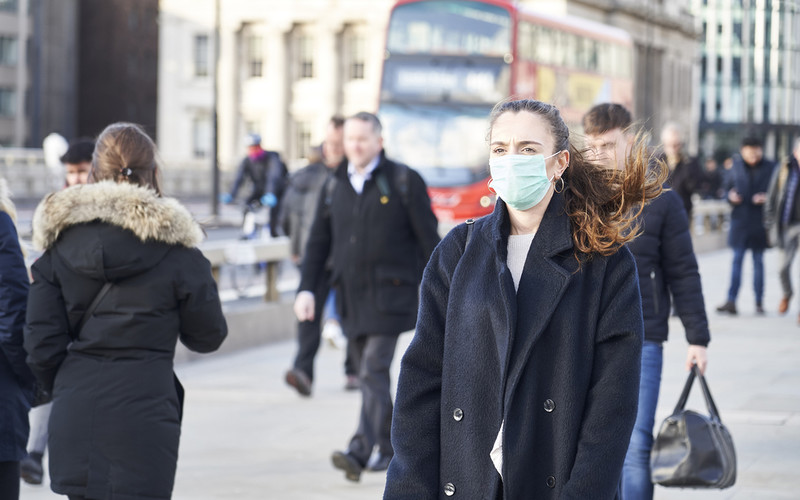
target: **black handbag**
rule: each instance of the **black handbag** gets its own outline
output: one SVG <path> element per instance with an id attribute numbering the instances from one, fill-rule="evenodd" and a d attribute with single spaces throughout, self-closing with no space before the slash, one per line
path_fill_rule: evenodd
<path id="1" fill-rule="evenodd" d="M 652 483 L 670 487 L 703 488 L 714 488 L 723 489 L 732 486 L 736 479 L 736 459 L 734 445 L 731 435 L 720 419 L 719 414 L 706 382 L 695 364 L 689 375 L 682 393 L 672 415 L 664 420 L 655 439 L 650 458 Z M 699 380 L 710 416 L 684 409 L 695 378 Z"/>

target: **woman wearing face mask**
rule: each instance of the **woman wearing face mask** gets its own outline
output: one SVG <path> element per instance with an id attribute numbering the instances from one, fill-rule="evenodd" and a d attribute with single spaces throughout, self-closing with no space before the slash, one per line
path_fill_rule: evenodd
<path id="1" fill-rule="evenodd" d="M 569 141 L 569 132 L 557 108 L 536 100 L 502 101 L 491 114 L 489 134 L 491 185 L 499 198 L 493 214 L 456 228 L 438 245 L 427 266 L 422 284 L 416 335 L 403 358 L 393 419 L 392 441 L 395 451 L 387 476 L 385 499 L 429 499 L 449 497 L 476 499 L 512 499 L 545 498 L 608 499 L 617 497 L 622 465 L 636 415 L 643 325 L 635 262 L 624 244 L 635 236 L 636 207 L 660 194 L 664 169 L 649 170 L 645 144 L 636 143 L 625 170 L 610 170 L 585 160 Z"/>

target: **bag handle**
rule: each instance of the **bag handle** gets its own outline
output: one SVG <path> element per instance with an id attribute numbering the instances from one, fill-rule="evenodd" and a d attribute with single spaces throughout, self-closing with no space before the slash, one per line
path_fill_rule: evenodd
<path id="1" fill-rule="evenodd" d="M 672 414 L 676 414 L 684 409 L 692 386 L 695 378 L 699 380 L 708 411 L 712 418 L 718 421 L 720 420 L 719 413 L 709 389 L 706 381 L 696 364 L 692 364 L 692 369 L 689 374 L 680 397 Z"/>

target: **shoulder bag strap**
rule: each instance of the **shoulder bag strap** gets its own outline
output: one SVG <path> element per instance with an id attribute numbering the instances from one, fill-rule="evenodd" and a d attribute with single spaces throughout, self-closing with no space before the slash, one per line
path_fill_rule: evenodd
<path id="1" fill-rule="evenodd" d="M 76 330 L 76 338 L 79 336 L 85 324 L 93 314 L 99 304 L 112 286 L 112 282 L 106 282 L 97 294 L 85 312 L 80 321 Z"/>

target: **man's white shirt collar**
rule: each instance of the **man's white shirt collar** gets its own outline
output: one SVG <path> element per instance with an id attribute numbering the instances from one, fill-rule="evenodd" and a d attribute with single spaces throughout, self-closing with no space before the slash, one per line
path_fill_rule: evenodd
<path id="1" fill-rule="evenodd" d="M 358 194 L 362 193 L 365 182 L 371 178 L 372 173 L 378 166 L 380 159 L 380 155 L 377 155 L 366 167 L 363 173 L 359 173 L 351 162 L 348 162 L 347 170 L 349 179 L 354 189 Z"/>

